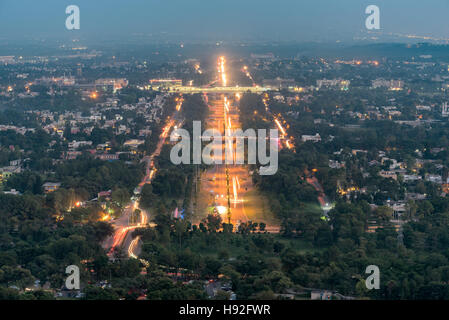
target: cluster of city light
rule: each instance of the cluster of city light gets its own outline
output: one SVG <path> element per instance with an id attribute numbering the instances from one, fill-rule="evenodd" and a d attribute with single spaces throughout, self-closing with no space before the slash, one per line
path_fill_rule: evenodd
<path id="1" fill-rule="evenodd" d="M 281 137 L 279 137 L 285 141 L 285 144 L 288 149 L 292 149 L 293 147 L 293 145 L 289 138 L 287 137 L 287 133 L 283 126 L 282 125 L 279 119 L 275 117 L 274 120 L 278 128 L 281 132 Z"/>
<path id="2" fill-rule="evenodd" d="M 184 100 L 181 96 L 180 98 L 176 98 L 175 100 L 177 104 L 176 105 L 176 111 L 180 111 L 181 108 L 184 101 Z"/>
<path id="3" fill-rule="evenodd" d="M 336 191 L 341 195 L 345 195 L 352 192 L 359 191 L 359 188 L 357 187 L 348 187 L 346 190 L 341 188 L 340 188 Z"/>
<path id="4" fill-rule="evenodd" d="M 289 138 L 287 137 L 287 133 L 281 122 L 277 117 L 273 115 L 274 121 L 276 125 L 281 132 L 280 141 L 284 141 L 285 142 L 285 146 L 289 149 L 293 149 L 295 147 L 294 146 L 291 140 L 292 138 L 293 137 Z M 262 100 L 265 106 L 265 111 L 269 112 L 268 104 L 268 100 L 269 98 L 268 94 L 265 94 Z M 255 111 L 254 114 L 257 114 L 257 111 Z M 285 125 L 285 121 L 284 119 L 284 123 Z M 287 124 L 287 128 L 289 127 Z"/>
<path id="5" fill-rule="evenodd" d="M 163 129 L 160 137 L 164 140 L 161 141 L 165 142 L 165 138 L 167 137 L 170 130 L 173 125 L 174 125 L 175 121 L 173 120 L 169 120 L 168 122 Z"/>
<path id="6" fill-rule="evenodd" d="M 265 110 L 268 111 L 268 101 L 269 97 L 267 93 L 265 93 L 263 98 L 262 100 L 265 106 Z"/>
<path id="7" fill-rule="evenodd" d="M 223 214 L 227 213 L 227 208 L 224 206 L 216 206 L 217 212 L 221 215 L 225 215 Z"/>
<path id="8" fill-rule="evenodd" d="M 253 77 L 251 75 L 247 66 L 245 66 L 242 68 L 242 72 L 245 73 L 245 74 L 252 82 L 254 87 L 255 85 L 255 83 Z"/>
<path id="9" fill-rule="evenodd" d="M 356 65 L 362 65 L 364 61 L 358 60 L 353 59 L 353 60 L 346 61 L 342 60 L 336 60 L 335 63 L 339 64 Z M 368 64 L 370 64 L 375 66 L 379 66 L 379 62 L 376 60 L 369 60 L 365 62 Z"/>
<path id="10" fill-rule="evenodd" d="M 195 64 L 194 69 L 195 67 L 195 71 L 199 74 L 202 74 L 202 71 L 200 67 L 200 64 Z"/>
<path id="11" fill-rule="evenodd" d="M 24 86 L 25 90 L 29 93 L 30 92 L 30 88 L 33 84 L 34 83 L 30 82 L 28 83 Z"/>

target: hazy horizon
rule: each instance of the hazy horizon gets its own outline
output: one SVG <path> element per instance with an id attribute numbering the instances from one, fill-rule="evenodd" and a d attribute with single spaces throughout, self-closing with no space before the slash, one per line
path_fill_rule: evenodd
<path id="1" fill-rule="evenodd" d="M 250 1 L 227 0 L 222 2 L 194 0 L 189 1 L 175 0 L 170 1 L 152 0 L 148 1 L 138 0 L 123 1 L 113 0 L 99 0 L 94 2 L 85 0 L 68 1 L 48 0 L 44 4 L 29 0 L 0 0 L 0 39 L 23 40 L 35 37 L 51 37 L 64 38 L 79 37 L 87 39 L 118 38 L 141 36 L 150 39 L 164 39 L 178 41 L 247 41 L 351 41 L 356 37 L 366 34 L 365 23 L 366 16 L 365 9 L 368 5 L 374 4 L 380 7 L 380 36 L 395 33 L 444 38 L 449 38 L 449 23 L 444 17 L 449 8 L 449 2 L 442 0 L 430 0 L 425 3 L 413 0 L 398 0 L 393 2 L 384 0 L 370 1 L 348 0 L 343 3 L 330 0 L 299 1 L 289 0 L 272 1 L 268 0 Z M 65 8 L 72 4 L 80 6 L 81 29 L 69 31 L 65 28 Z"/>

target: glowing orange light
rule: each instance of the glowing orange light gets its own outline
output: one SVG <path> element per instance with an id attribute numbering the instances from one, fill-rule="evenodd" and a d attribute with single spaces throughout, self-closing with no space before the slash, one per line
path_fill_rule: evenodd
<path id="1" fill-rule="evenodd" d="M 278 119 L 275 119 L 275 122 L 277 125 L 282 134 L 285 135 L 286 133 L 284 129 Z"/>

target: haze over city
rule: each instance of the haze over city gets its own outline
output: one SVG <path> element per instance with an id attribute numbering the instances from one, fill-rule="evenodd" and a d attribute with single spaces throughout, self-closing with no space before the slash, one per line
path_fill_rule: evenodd
<path id="1" fill-rule="evenodd" d="M 370 4 L 378 5 L 381 12 L 381 34 L 391 33 L 410 34 L 440 38 L 449 38 L 449 23 L 446 16 L 449 11 L 449 2 L 442 0 L 418 1 L 420 0 L 372 1 L 349 0 L 343 1 L 317 0 L 275 0 L 243 1 L 232 0 L 224 1 L 183 0 L 157 1 L 132 0 L 128 1 L 112 0 L 89 1 L 85 0 L 71 1 L 48 0 L 43 2 L 30 0 L 1 0 L 0 5 L 0 37 L 17 40 L 38 37 L 61 38 L 75 36 L 80 36 L 91 39 L 99 39 L 103 37 L 121 39 L 144 34 L 146 39 L 154 41 L 249 41 L 350 41 L 364 33 L 365 9 Z M 70 4 L 78 5 L 81 12 L 81 30 L 74 32 L 70 32 L 64 29 L 65 9 Z"/>

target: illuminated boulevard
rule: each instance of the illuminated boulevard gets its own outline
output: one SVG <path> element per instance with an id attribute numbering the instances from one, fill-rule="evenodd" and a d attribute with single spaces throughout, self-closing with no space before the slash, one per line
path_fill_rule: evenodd
<path id="1" fill-rule="evenodd" d="M 255 221 L 258 218 L 251 215 L 250 218 L 245 210 L 246 194 L 254 189 L 247 169 L 245 165 L 225 164 L 225 151 L 223 143 L 223 148 L 221 152 L 222 164 L 216 164 L 203 175 L 202 180 L 201 196 L 207 198 L 209 207 L 215 207 L 222 218 L 223 222 L 228 223 L 230 217 L 230 222 L 237 227 L 239 223 L 251 220 Z M 237 108 L 232 105 L 225 95 L 211 95 L 209 102 L 209 117 L 206 123 L 207 128 L 213 128 L 219 131 L 224 137 L 224 126 L 228 129 L 239 128 Z"/>
<path id="2" fill-rule="evenodd" d="M 280 226 L 273 218 L 266 200 L 259 195 L 252 182 L 247 165 L 225 164 L 226 147 L 223 143 L 221 152 L 222 164 L 214 165 L 202 175 L 197 212 L 193 218 L 193 223 L 198 224 L 209 213 L 219 213 L 223 222 L 233 224 L 236 232 L 240 223 L 252 222 L 258 223 L 262 222 L 266 224 L 266 231 L 274 233 L 279 232 Z M 227 86 L 229 82 L 226 72 L 226 61 L 224 57 L 219 57 L 217 66 L 218 82 L 221 86 L 209 88 L 197 88 L 189 87 L 189 93 L 200 92 L 204 94 L 204 98 L 209 107 L 209 115 L 204 128 L 217 130 L 225 137 L 225 129 L 240 129 L 238 103 L 242 92 L 262 93 L 268 89 L 255 86 L 251 87 L 233 87 Z M 109 255 L 112 259 L 115 248 L 122 248 L 129 257 L 137 258 L 140 248 L 140 238 L 131 239 L 132 230 L 150 225 L 151 226 L 149 214 L 140 208 L 136 198 L 124 209 L 122 216 L 112 221 L 114 229 L 114 235 L 110 237 L 103 243 L 103 247 L 109 250 Z M 145 156 L 142 161 L 146 161 L 146 174 L 135 190 L 136 195 L 140 194 L 143 186 L 151 182 L 157 172 L 153 159 L 159 155 L 174 125 L 181 125 L 176 116 L 182 107 L 183 99 L 178 97 L 175 114 L 167 119 L 156 148 L 151 156 Z M 292 148 L 292 145 L 279 119 L 273 115 L 273 126 L 281 130 L 279 147 Z M 137 223 L 130 221 L 133 213 L 136 209 L 140 209 L 141 213 Z M 231 147 L 235 156 L 235 143 Z M 248 69 L 243 70 L 249 76 Z"/>
<path id="3" fill-rule="evenodd" d="M 267 225 L 266 230 L 270 232 L 279 232 L 279 226 L 273 220 L 269 210 L 269 206 L 254 188 L 250 174 L 249 174 L 247 165 L 225 164 L 226 148 L 231 148 L 234 160 L 236 157 L 235 150 L 235 142 L 226 146 L 224 142 L 220 147 L 222 148 L 221 153 L 213 158 L 221 157 L 221 164 L 216 164 L 202 175 L 201 182 L 199 207 L 201 212 L 208 210 L 220 214 L 223 222 L 234 224 L 234 231 L 237 231 L 239 224 L 251 221 L 259 223 L 263 222 Z M 213 129 L 218 130 L 223 137 L 225 137 L 225 129 L 237 129 L 241 128 L 239 121 L 239 111 L 237 106 L 240 96 L 243 91 L 230 94 L 225 90 L 221 93 L 204 94 L 205 100 L 209 107 L 209 115 L 205 125 L 206 129 Z M 226 62 L 225 57 L 219 57 L 217 67 L 219 82 L 221 82 L 222 87 L 226 87 L 229 81 L 225 70 Z M 200 221 L 192 221 L 197 224 Z"/>

